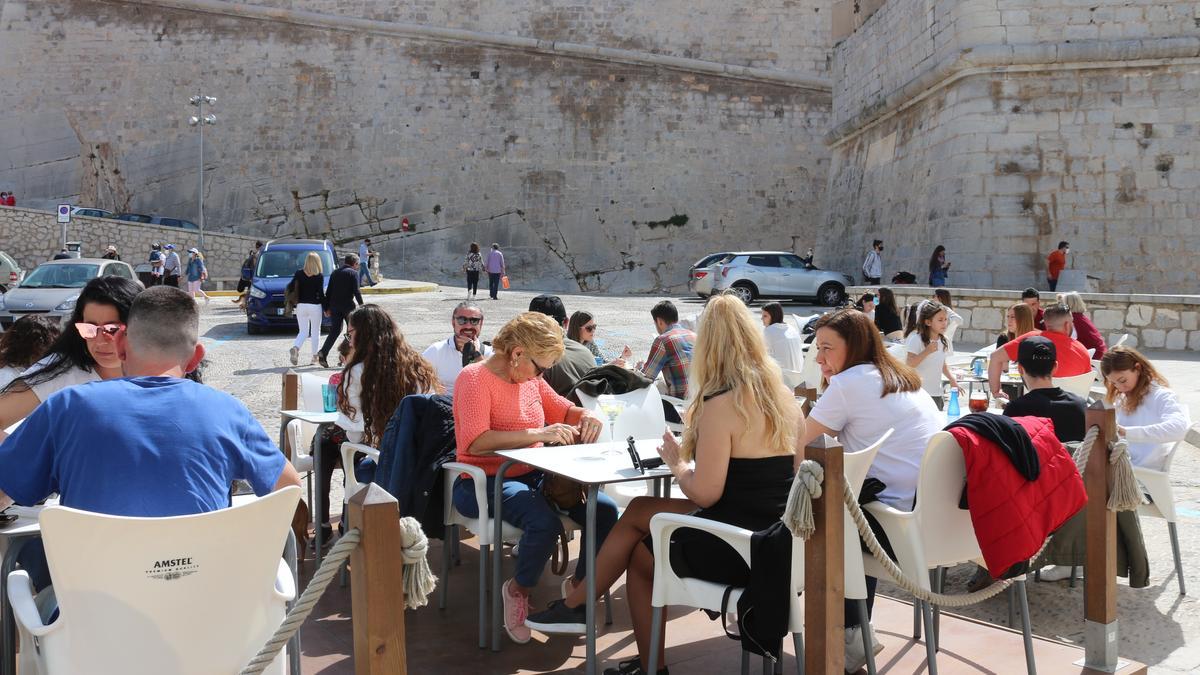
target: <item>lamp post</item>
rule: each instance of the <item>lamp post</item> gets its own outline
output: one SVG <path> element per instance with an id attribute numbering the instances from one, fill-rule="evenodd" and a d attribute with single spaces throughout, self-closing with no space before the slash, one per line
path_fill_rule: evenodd
<path id="1" fill-rule="evenodd" d="M 200 94 L 190 97 L 189 103 L 198 108 L 197 115 L 189 117 L 188 122 L 189 126 L 199 126 L 199 141 L 200 145 L 199 158 L 199 216 L 198 220 L 199 234 L 199 249 L 204 249 L 204 189 L 204 125 L 216 125 L 217 119 L 214 114 L 204 114 L 204 106 L 216 104 L 217 98 Z"/>

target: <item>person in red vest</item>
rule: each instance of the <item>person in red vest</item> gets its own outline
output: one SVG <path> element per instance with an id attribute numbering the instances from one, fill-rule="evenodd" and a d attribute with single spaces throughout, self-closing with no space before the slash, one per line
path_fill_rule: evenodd
<path id="1" fill-rule="evenodd" d="M 10 207 L 14 207 L 16 203 L 15 200 L 15 194 L 9 191 L 6 198 L 5 205 Z"/>

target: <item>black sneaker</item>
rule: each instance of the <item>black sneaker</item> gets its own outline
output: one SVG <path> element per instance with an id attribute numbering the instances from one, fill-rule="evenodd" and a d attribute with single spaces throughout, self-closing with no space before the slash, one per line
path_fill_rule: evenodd
<path id="1" fill-rule="evenodd" d="M 586 630 L 586 609 L 584 605 L 574 608 L 567 607 L 564 600 L 559 599 L 549 603 L 546 610 L 529 616 L 525 621 L 525 625 L 530 628 L 548 634 L 584 634 Z"/>
<path id="2" fill-rule="evenodd" d="M 322 368 L 330 368 L 326 356 L 325 352 L 318 352 L 318 361 Z"/>
<path id="3" fill-rule="evenodd" d="M 616 668 L 609 668 L 604 670 L 604 675 L 646 675 L 643 669 L 639 658 L 635 658 L 628 660 L 619 662 Z M 665 667 L 658 670 L 657 675 L 669 675 L 669 670 Z"/>

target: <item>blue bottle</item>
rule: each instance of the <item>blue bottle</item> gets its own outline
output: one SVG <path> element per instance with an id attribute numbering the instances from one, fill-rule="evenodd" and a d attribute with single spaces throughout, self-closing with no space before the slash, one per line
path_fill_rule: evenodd
<path id="1" fill-rule="evenodd" d="M 960 417 L 960 411 L 958 391 L 957 389 L 951 389 L 949 400 L 946 407 L 947 419 L 951 421 L 955 420 Z"/>
<path id="2" fill-rule="evenodd" d="M 982 378 L 983 374 L 983 359 L 975 359 L 972 364 L 973 372 L 976 378 Z"/>

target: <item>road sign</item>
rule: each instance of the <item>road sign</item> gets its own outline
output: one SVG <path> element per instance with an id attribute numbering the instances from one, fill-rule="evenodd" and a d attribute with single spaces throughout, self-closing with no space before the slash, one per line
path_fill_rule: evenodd
<path id="1" fill-rule="evenodd" d="M 68 204 L 59 204 L 57 208 L 57 223 L 69 223 L 71 214 L 71 206 Z"/>

